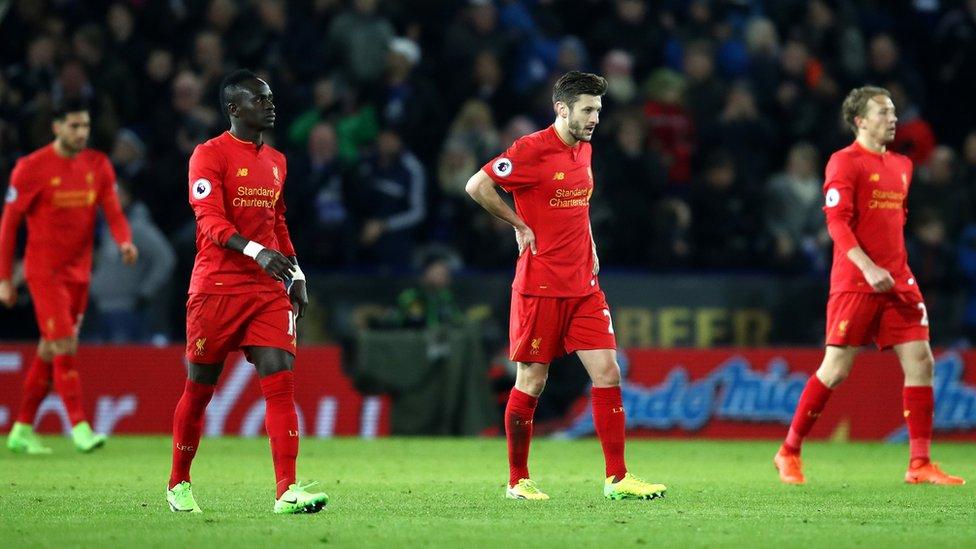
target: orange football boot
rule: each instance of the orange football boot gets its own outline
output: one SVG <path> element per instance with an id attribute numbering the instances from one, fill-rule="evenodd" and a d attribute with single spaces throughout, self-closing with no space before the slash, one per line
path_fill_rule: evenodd
<path id="1" fill-rule="evenodd" d="M 773 462 L 778 471 L 781 481 L 788 484 L 805 484 L 805 479 L 802 470 L 802 462 L 799 454 L 794 454 L 786 453 L 781 450 L 776 453 Z"/>
<path id="2" fill-rule="evenodd" d="M 965 480 L 960 477 L 947 474 L 940 469 L 937 463 L 933 462 L 927 462 L 916 467 L 910 466 L 905 475 L 905 482 L 911 484 L 961 485 L 965 484 Z"/>

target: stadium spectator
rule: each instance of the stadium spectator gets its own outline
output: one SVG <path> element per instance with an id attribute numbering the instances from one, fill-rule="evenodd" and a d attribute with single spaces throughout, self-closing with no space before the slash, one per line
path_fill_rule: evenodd
<path id="1" fill-rule="evenodd" d="M 351 9 L 347 9 L 335 17 L 328 30 L 326 37 L 326 49 L 334 66 L 339 68 L 353 84 L 365 87 L 379 83 L 386 68 L 388 45 L 395 34 L 392 24 L 377 11 L 377 0 L 354 0 L 351 4 Z"/>
<path id="2" fill-rule="evenodd" d="M 359 233 L 360 259 L 385 269 L 401 270 L 410 267 L 420 228 L 426 217 L 426 175 L 423 167 L 412 153 L 406 149 L 398 132 L 391 128 L 385 128 L 380 132 L 375 150 L 358 165 L 355 176 L 357 191 L 358 217 L 362 220 Z"/>
<path id="3" fill-rule="evenodd" d="M 124 265 L 118 247 L 110 237 L 107 227 L 101 229 L 101 242 L 95 253 L 95 267 L 92 274 L 91 297 L 97 309 L 100 328 L 98 340 L 110 343 L 157 341 L 168 341 L 168 334 L 159 332 L 160 326 L 166 326 L 165 318 L 160 317 L 170 296 L 169 284 L 175 265 L 175 254 L 171 245 L 153 222 L 148 209 L 142 202 L 134 200 L 127 184 L 118 184 L 119 203 L 130 223 L 132 241 L 139 250 L 139 256 L 134 266 Z"/>
<path id="4" fill-rule="evenodd" d="M 693 224 L 693 231 L 696 248 L 696 262 L 698 266 L 710 268 L 737 268 L 753 265 L 752 247 L 756 236 L 753 225 L 761 213 L 758 203 L 747 195 L 738 174 L 734 158 L 726 150 L 715 150 L 706 158 L 701 179 L 693 183 L 690 200 L 693 220 L 703 220 Z"/>
<path id="5" fill-rule="evenodd" d="M 591 205 L 591 216 L 595 240 L 600 243 L 601 261 L 609 265 L 634 266 L 644 266 L 648 263 L 649 241 L 657 238 L 653 230 L 652 209 L 663 193 L 666 185 L 666 172 L 658 154 L 645 145 L 645 132 L 640 115 L 621 112 L 615 129 L 608 128 L 613 134 L 613 141 L 596 149 L 594 162 L 595 180 L 601 182 L 595 191 L 596 196 Z"/>
<path id="6" fill-rule="evenodd" d="M 350 208 L 352 191 L 347 183 L 348 175 L 338 156 L 338 141 L 334 127 L 326 122 L 318 122 L 310 131 L 306 148 L 302 154 L 293 155 L 294 160 L 290 161 L 289 178 L 293 189 L 289 197 L 289 212 L 293 222 L 309 229 L 295 232 L 292 238 L 297 248 L 303 250 L 303 260 L 316 264 L 336 267 L 352 265 L 356 247 L 354 232 L 354 219 Z"/>
<path id="7" fill-rule="evenodd" d="M 969 191 L 962 186 L 957 175 L 956 154 L 949 146 L 938 146 L 934 151 L 928 164 L 916 169 L 917 179 L 913 181 L 909 201 L 910 212 L 916 210 L 930 210 L 938 216 L 950 238 L 955 238 L 968 218 L 971 209 Z M 914 219 L 910 218 L 909 225 L 914 225 Z"/>
<path id="8" fill-rule="evenodd" d="M 824 253 L 828 239 L 823 221 L 822 204 L 822 178 L 819 173 L 820 160 L 818 151 L 810 143 L 798 143 L 791 148 L 784 171 L 771 177 L 766 190 L 764 213 L 765 229 L 770 240 L 772 266 L 789 271 L 800 272 L 814 270 L 823 270 L 826 260 Z"/>

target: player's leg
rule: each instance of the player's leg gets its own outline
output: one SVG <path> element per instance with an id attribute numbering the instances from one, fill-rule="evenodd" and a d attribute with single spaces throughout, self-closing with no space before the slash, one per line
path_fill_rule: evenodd
<path id="1" fill-rule="evenodd" d="M 239 339 L 234 335 L 238 329 L 239 311 L 233 308 L 233 296 L 193 294 L 187 300 L 185 361 L 187 376 L 183 391 L 174 411 L 173 422 L 173 439 L 171 473 L 167 485 L 166 495 L 170 509 L 175 512 L 201 512 L 192 493 L 190 470 L 201 440 L 203 421 L 206 408 L 212 398 L 230 348 L 235 347 Z"/>
<path id="2" fill-rule="evenodd" d="M 51 449 L 44 446 L 40 439 L 33 430 L 33 423 L 39 406 L 50 390 L 52 379 L 52 364 L 53 354 L 47 342 L 42 339 L 38 345 L 37 351 L 25 376 L 23 383 L 23 394 L 16 418 L 7 439 L 7 447 L 14 452 L 32 454 L 46 454 L 51 453 Z"/>
<path id="3" fill-rule="evenodd" d="M 800 455 L 803 441 L 813 427 L 830 397 L 833 389 L 849 375 L 859 347 L 873 341 L 878 331 L 882 302 L 877 295 L 867 293 L 845 292 L 830 294 L 827 305 L 826 344 L 823 360 L 817 371 L 809 379 L 800 397 L 786 438 L 774 457 L 774 463 L 783 482 L 790 484 L 801 484 L 805 482 Z"/>
<path id="4" fill-rule="evenodd" d="M 591 396 L 591 404 L 595 430 L 601 442 L 606 464 L 605 477 L 618 481 L 626 475 L 627 471 L 624 457 L 625 439 L 625 417 L 620 386 L 620 369 L 616 359 L 616 351 L 612 349 L 600 349 L 598 350 L 581 350 L 576 352 L 592 381 Z"/>
<path id="5" fill-rule="evenodd" d="M 328 503 L 328 496 L 321 492 L 315 492 L 308 489 L 316 483 L 304 484 L 296 481 L 296 464 L 299 447 L 299 430 L 295 399 L 295 385 L 293 367 L 294 359 L 297 349 L 296 319 L 288 295 L 282 292 L 255 295 L 253 299 L 254 309 L 248 320 L 241 345 L 250 361 L 255 365 L 259 376 L 261 389 L 265 399 L 265 424 L 271 448 L 276 481 L 276 498 L 274 512 L 286 514 L 318 512 Z"/>
<path id="6" fill-rule="evenodd" d="M 190 469 L 201 439 L 204 415 L 207 406 L 211 400 L 223 368 L 223 363 L 200 364 L 189 362 L 187 366 L 187 377 L 183 392 L 174 412 L 173 427 L 173 443 L 171 472 L 167 487 L 167 499 L 173 512 L 202 512 L 192 495 Z"/>
<path id="7" fill-rule="evenodd" d="M 938 466 L 930 460 L 930 450 L 934 412 L 933 381 L 934 360 L 927 340 L 917 340 L 894 345 L 894 349 L 899 359 L 905 375 L 905 383 L 903 391 L 903 408 L 909 436 L 910 456 L 909 467 L 905 476 L 906 482 L 915 484 L 922 483 L 961 485 L 965 482 L 962 478 L 946 474 Z"/>
<path id="8" fill-rule="evenodd" d="M 591 398 L 592 412 L 596 431 L 601 443 L 605 459 L 604 497 L 615 500 L 628 499 L 652 499 L 663 497 L 667 489 L 665 485 L 649 482 L 628 472 L 624 457 L 626 430 L 626 419 L 620 386 L 621 376 L 615 349 L 597 349 L 593 350 L 578 350 L 577 353 L 592 381 Z"/>
<path id="9" fill-rule="evenodd" d="M 281 514 L 312 513 L 320 511 L 329 501 L 326 494 L 309 490 L 315 483 L 304 484 L 296 481 L 296 464 L 299 447 L 299 429 L 294 397 L 293 353 L 281 348 L 258 346 L 252 346 L 245 349 L 246 354 L 256 367 L 266 404 L 265 425 L 270 441 L 276 481 L 276 499 L 274 511 Z"/>
<path id="10" fill-rule="evenodd" d="M 803 440 L 807 436 L 822 412 L 832 393 L 833 388 L 840 384 L 850 373 L 859 347 L 828 345 L 825 349 L 824 358 L 819 368 L 809 379 L 801 395 L 792 419 L 787 436 L 774 458 L 774 464 L 778 470 L 782 481 L 789 484 L 803 484 L 805 480 L 802 470 L 802 463 L 800 457 Z"/>
<path id="11" fill-rule="evenodd" d="M 505 409 L 504 417 L 510 474 L 506 496 L 511 499 L 548 499 L 548 496 L 541 492 L 530 478 L 528 467 L 528 458 L 533 432 L 534 415 L 538 400 L 546 384 L 550 365 L 546 363 L 528 362 L 517 362 L 515 385 L 511 391 Z"/>
<path id="12" fill-rule="evenodd" d="M 65 283 L 58 295 L 63 295 L 64 301 L 59 304 L 59 310 L 55 318 L 55 327 L 48 334 L 52 340 L 53 353 L 54 388 L 61 398 L 72 426 L 72 439 L 77 450 L 84 452 L 89 452 L 102 447 L 108 438 L 104 435 L 94 433 L 87 419 L 83 408 L 81 379 L 77 364 L 78 336 L 88 300 L 88 285 L 84 283 Z"/>
<path id="13" fill-rule="evenodd" d="M 512 291 L 509 330 L 510 359 L 517 364 L 515 385 L 510 392 L 504 416 L 510 475 L 506 490 L 506 497 L 512 499 L 544 500 L 549 499 L 530 478 L 528 467 L 528 458 L 533 432 L 534 413 L 540 396 L 545 386 L 552 359 L 562 354 L 561 344 L 566 318 L 562 311 L 565 300 L 525 295 Z"/>

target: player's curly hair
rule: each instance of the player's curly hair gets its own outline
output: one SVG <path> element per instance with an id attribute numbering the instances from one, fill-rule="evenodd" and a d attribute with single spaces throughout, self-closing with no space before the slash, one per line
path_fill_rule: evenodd
<path id="1" fill-rule="evenodd" d="M 584 94 L 597 96 L 601 96 L 606 93 L 608 85 L 606 79 L 599 75 L 577 71 L 571 71 L 562 75 L 556 82 L 553 89 L 552 99 L 553 103 L 560 102 L 564 103 L 571 109 L 580 96 Z"/>
<path id="2" fill-rule="evenodd" d="M 845 99 L 842 105 L 842 118 L 855 135 L 857 135 L 857 127 L 855 121 L 855 117 L 866 117 L 868 102 L 873 98 L 880 95 L 890 98 L 891 94 L 887 89 L 875 86 L 863 86 L 852 90 Z"/>

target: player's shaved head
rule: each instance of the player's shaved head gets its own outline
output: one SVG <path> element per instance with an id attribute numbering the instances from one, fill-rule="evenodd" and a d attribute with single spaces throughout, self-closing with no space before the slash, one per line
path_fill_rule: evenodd
<path id="1" fill-rule="evenodd" d="M 220 86 L 220 100 L 221 108 L 229 117 L 229 112 L 228 107 L 230 103 L 238 104 L 244 94 L 250 91 L 246 86 L 252 82 L 262 81 L 256 74 L 249 70 L 245 69 L 240 69 L 232 72 L 223 79 Z"/>

